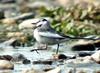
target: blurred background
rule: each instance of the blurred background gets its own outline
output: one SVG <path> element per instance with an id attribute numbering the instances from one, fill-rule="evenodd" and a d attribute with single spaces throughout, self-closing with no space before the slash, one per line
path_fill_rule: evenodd
<path id="1" fill-rule="evenodd" d="M 51 21 L 51 26 L 57 30 L 57 31 L 65 34 L 65 35 L 82 36 L 82 37 L 84 36 L 95 35 L 100 36 L 100 1 L 98 0 L 0 0 L 0 41 L 3 41 L 9 38 L 17 36 L 17 37 L 20 36 L 23 38 L 21 39 L 23 39 L 29 37 L 29 34 L 30 36 L 33 35 L 26 31 L 27 32 L 21 32 L 23 31 L 18 28 L 28 28 L 32 27 L 32 25 L 28 25 L 33 21 L 31 19 L 46 17 Z M 20 25 L 23 21 L 27 20 L 29 19 L 32 21 L 27 21 Z M 28 33 L 28 35 L 27 37 L 27 33 Z M 24 35 L 23 37 L 21 36 L 23 35 Z M 26 37 L 24 36 L 26 35 Z"/>
<path id="2" fill-rule="evenodd" d="M 50 58 L 53 53 L 54 55 L 56 48 L 55 44 L 52 48 L 54 49 L 50 49 L 46 51 L 39 51 L 40 55 L 35 52 L 30 52 L 30 50 L 34 48 L 35 42 L 36 42 L 33 36 L 33 27 L 36 26 L 31 23 L 39 21 L 39 19 L 44 18 L 48 19 L 51 23 L 52 28 L 53 28 L 58 32 L 67 35 L 79 37 L 94 37 L 92 38 L 100 37 L 100 0 L 0 0 L 0 59 L 2 59 L 2 55 L 9 55 L 13 56 L 15 55 L 12 55 L 17 53 L 17 57 L 19 58 L 19 54 L 22 54 L 21 57 L 24 56 L 31 61 L 38 60 L 37 58 L 39 58 L 41 61 L 41 58 Z M 78 52 L 79 51 L 83 50 L 95 52 L 95 50 L 99 49 L 100 50 L 100 40 L 92 41 L 81 41 L 75 40 L 74 42 L 72 41 L 67 42 L 63 43 L 63 46 L 60 46 L 60 53 L 63 53 L 67 55 L 73 55 L 75 56 Z M 74 64 L 70 63 L 69 64 L 67 68 L 66 63 L 62 70 L 66 70 L 61 73 L 65 73 L 100 73 L 100 52 L 95 56 L 97 56 L 96 59 L 99 55 L 99 59 L 97 59 L 97 60 L 99 64 L 92 62 L 91 64 L 90 60 L 91 58 L 86 58 L 85 65 L 82 61 L 80 65 L 80 62 L 81 61 L 74 61 L 78 64 L 75 68 Z M 13 72 L 7 72 L 10 73 L 19 73 L 23 70 L 27 68 L 29 69 L 32 65 L 33 64 L 24 65 L 21 63 L 18 64 L 14 63 L 15 69 L 14 68 Z M 80 66 L 81 67 L 83 72 L 77 72 L 75 71 L 80 70 Z M 43 69 L 45 67 L 39 65 L 39 69 Z M 79 48 L 75 51 L 72 51 L 72 47 L 76 49 L 77 48 Z M 59 66 L 54 63 L 53 68 L 57 66 Z M 74 72 L 70 72 L 70 70 L 74 70 Z M 73 46 L 69 46 L 73 44 L 75 45 Z M 44 66 L 47 68 L 48 68 L 48 66 Z M 5 60 L 5 56 L 3 57 Z M 27 63 L 26 61 L 25 59 L 25 63 Z M 83 69 L 85 69 L 85 72 L 84 71 Z M 93 56 L 92 60 L 94 58 Z M 52 68 L 51 65 L 50 68 Z M 0 63 L 1 65 L 1 60 Z M 77 68 L 77 70 L 75 69 L 76 68 Z M 27 72 L 22 72 L 25 73 Z M 88 64 L 87 62 L 88 60 Z"/>

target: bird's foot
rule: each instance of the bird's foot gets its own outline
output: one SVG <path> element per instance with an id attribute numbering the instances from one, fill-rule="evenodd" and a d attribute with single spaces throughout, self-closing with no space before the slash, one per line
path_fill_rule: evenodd
<path id="1" fill-rule="evenodd" d="M 39 48 L 30 50 L 31 52 L 36 51 L 45 50 L 47 49 L 37 49 Z"/>
<path id="2" fill-rule="evenodd" d="M 52 54 L 54 60 L 58 60 L 58 55 L 60 54 Z"/>

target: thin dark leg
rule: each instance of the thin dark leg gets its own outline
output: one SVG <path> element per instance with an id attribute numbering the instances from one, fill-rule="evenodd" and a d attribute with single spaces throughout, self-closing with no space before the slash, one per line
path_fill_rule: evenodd
<path id="1" fill-rule="evenodd" d="M 45 49 L 47 50 L 48 49 L 48 45 L 46 43 L 45 45 Z"/>
<path id="2" fill-rule="evenodd" d="M 57 44 L 57 49 L 56 54 L 58 54 L 59 50 L 59 44 Z"/>

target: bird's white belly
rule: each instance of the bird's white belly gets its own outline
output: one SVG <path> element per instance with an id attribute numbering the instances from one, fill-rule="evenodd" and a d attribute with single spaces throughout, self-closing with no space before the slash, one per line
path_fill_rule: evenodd
<path id="1" fill-rule="evenodd" d="M 36 39 L 37 42 L 41 41 L 41 38 L 40 37 L 37 29 L 35 29 L 33 34 L 35 39 Z"/>

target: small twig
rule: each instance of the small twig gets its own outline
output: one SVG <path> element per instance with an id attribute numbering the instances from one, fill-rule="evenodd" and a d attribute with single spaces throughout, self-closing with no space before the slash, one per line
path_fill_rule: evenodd
<path id="1" fill-rule="evenodd" d="M 47 50 L 45 49 L 33 49 L 29 51 L 32 51 L 30 52 L 36 51 L 38 55 L 39 54 L 41 54 L 37 51 L 42 50 Z"/>
<path id="2" fill-rule="evenodd" d="M 38 61 L 33 61 L 33 64 L 47 64 L 51 65 L 53 62 L 53 60 L 43 60 L 45 61 L 40 60 Z"/>
<path id="3" fill-rule="evenodd" d="M 29 51 L 32 51 L 30 52 L 42 50 L 47 50 L 45 49 L 33 49 Z"/>

